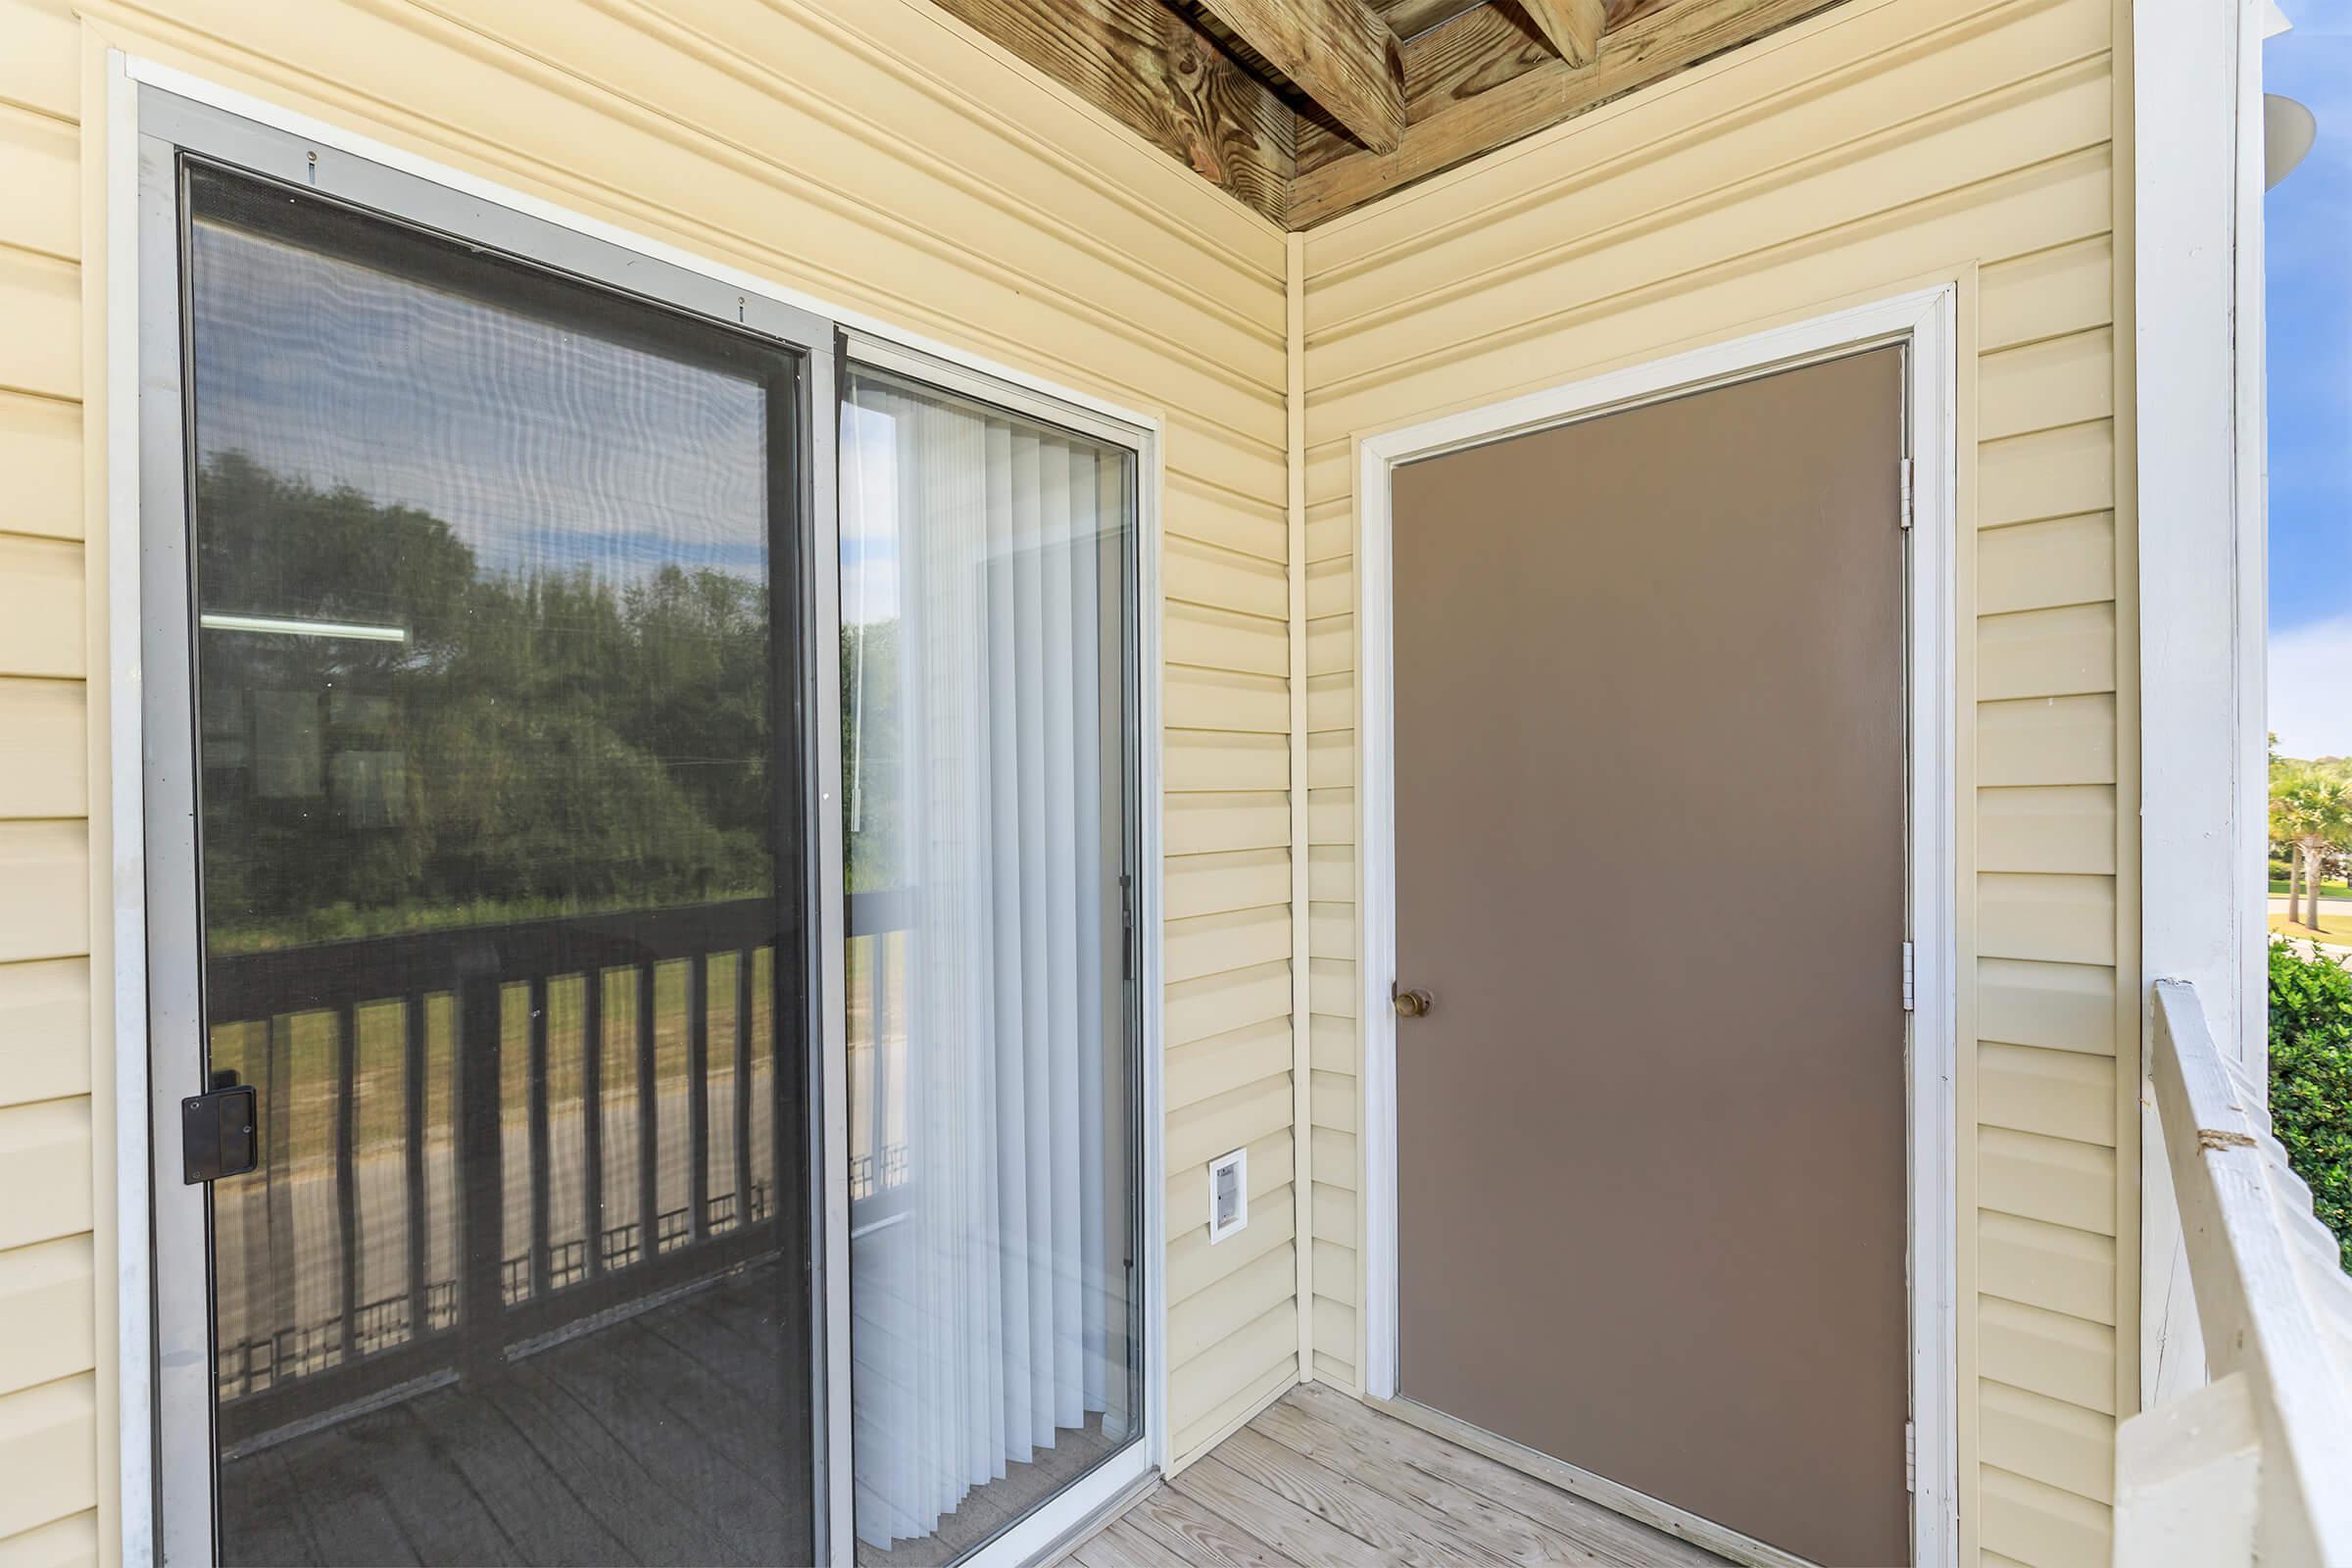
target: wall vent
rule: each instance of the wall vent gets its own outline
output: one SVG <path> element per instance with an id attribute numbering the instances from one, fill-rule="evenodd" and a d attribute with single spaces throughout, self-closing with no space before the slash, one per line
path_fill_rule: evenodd
<path id="1" fill-rule="evenodd" d="M 1247 1150 L 1237 1150 L 1211 1160 L 1208 1167 L 1210 1203 L 1209 1240 L 1213 1246 L 1242 1229 L 1247 1225 Z"/>

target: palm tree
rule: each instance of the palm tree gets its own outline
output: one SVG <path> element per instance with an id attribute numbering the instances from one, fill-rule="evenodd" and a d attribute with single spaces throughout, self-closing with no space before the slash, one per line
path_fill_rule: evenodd
<path id="1" fill-rule="evenodd" d="M 2294 844 L 2297 825 L 2289 801 L 2281 791 L 2281 782 L 2278 770 L 2273 768 L 2272 795 L 2269 805 L 2269 837 L 2285 861 L 2288 905 L 2287 917 L 2291 924 L 2302 924 L 2301 865 Z"/>
<path id="2" fill-rule="evenodd" d="M 2318 928 L 2320 924 L 2319 890 L 2325 857 L 2330 852 L 2352 847 L 2352 784 L 2317 770 L 2303 769 L 2274 779 L 2271 806 L 2271 829 L 2289 852 L 2289 922 Z M 2298 880 L 2303 896 L 2297 899 Z"/>

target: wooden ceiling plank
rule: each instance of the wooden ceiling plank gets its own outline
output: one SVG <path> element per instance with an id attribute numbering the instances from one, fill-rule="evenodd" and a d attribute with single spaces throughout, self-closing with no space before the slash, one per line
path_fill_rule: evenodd
<path id="1" fill-rule="evenodd" d="M 1606 10 L 1603 0 L 1520 0 L 1521 6 L 1568 66 L 1580 68 L 1593 63 L 1606 21 Z"/>
<path id="2" fill-rule="evenodd" d="M 1366 147 L 1377 152 L 1394 152 L 1406 125 L 1399 48 L 1395 32 L 1363 0 L 1200 0 L 1202 7 L 1229 27 Z"/>
<path id="3" fill-rule="evenodd" d="M 934 0 L 941 9 L 1051 77 L 1278 224 L 1285 221 L 1288 185 L 1294 171 L 1298 117 L 1265 82 L 1243 68 L 1208 33 L 1158 0 Z"/>
<path id="4" fill-rule="evenodd" d="M 1400 40 L 1409 40 L 1417 34 L 1486 3 L 1488 0 L 1381 0 L 1378 9 Z"/>
<path id="5" fill-rule="evenodd" d="M 1595 62 L 1580 69 L 1554 57 L 1525 69 L 1526 32 L 1493 25 L 1494 6 L 1470 13 L 1405 46 L 1404 65 L 1411 111 L 1405 139 L 1392 155 L 1365 153 L 1309 129 L 1301 136 L 1288 220 L 1293 229 L 1310 226 L 1740 45 L 1836 4 L 1838 0 L 1666 0 L 1604 31 Z M 1502 55 L 1491 73 L 1456 59 L 1442 73 L 1451 90 L 1428 95 L 1416 89 L 1416 57 L 1446 45 L 1447 34 L 1476 25 Z"/>

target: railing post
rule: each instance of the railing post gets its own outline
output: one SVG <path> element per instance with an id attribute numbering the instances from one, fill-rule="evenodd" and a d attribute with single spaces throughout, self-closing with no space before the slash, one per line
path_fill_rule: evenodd
<path id="1" fill-rule="evenodd" d="M 687 985 L 688 1058 L 685 1089 L 686 1093 L 690 1158 L 688 1177 L 688 1240 L 701 1239 L 709 1234 L 709 1178 L 710 1154 L 709 1102 L 709 1014 L 708 955 L 698 950 L 689 963 Z"/>
<path id="2" fill-rule="evenodd" d="M 2234 1375 L 2125 1421 L 2117 1434 L 2114 1562 L 2133 1568 L 2178 1564 L 2181 1568 L 2252 1568 L 2257 1527 L 2261 1451 L 2258 1420 L 2243 1375 Z"/>
<path id="3" fill-rule="evenodd" d="M 462 1376 L 470 1383 L 495 1372 L 503 1358 L 502 1291 L 504 1182 L 501 1117 L 502 989 L 495 948 L 482 946 L 471 949 L 460 964 L 457 1051 L 460 1140 L 460 1190 L 458 1345 L 456 1359 Z"/>
<path id="4" fill-rule="evenodd" d="M 545 975 L 533 975 L 528 984 L 528 1057 L 527 1092 L 530 1216 L 526 1294 L 535 1297 L 547 1291 L 553 1278 L 550 1212 L 551 1173 L 549 1111 L 549 984 Z"/>
<path id="5" fill-rule="evenodd" d="M 639 1169 L 638 1262 L 649 1263 L 658 1250 L 659 1210 L 658 1201 L 658 1094 L 657 1090 L 656 997 L 657 965 L 643 960 L 636 968 L 636 1020 Z"/>
<path id="6" fill-rule="evenodd" d="M 336 1131 L 335 1173 L 341 1301 L 340 1364 L 349 1365 L 358 1358 L 361 1268 L 356 1171 L 358 1040 L 357 1007 L 348 1002 L 336 1010 L 337 1033 L 335 1098 Z"/>
<path id="7" fill-rule="evenodd" d="M 896 931 L 880 931 L 871 938 L 870 992 L 869 1089 L 867 1110 L 867 1145 L 869 1163 L 869 1193 L 878 1194 L 886 1187 L 888 1108 L 891 1086 L 886 1048 L 892 1017 L 888 1003 L 894 978 L 891 951 Z"/>
<path id="8" fill-rule="evenodd" d="M 270 1308 L 269 1323 L 270 1349 L 269 1377 L 272 1387 L 286 1376 L 299 1375 L 302 1338 L 299 1323 L 297 1281 L 298 1234 L 292 1162 L 295 1084 L 293 1042 L 295 1017 L 272 1012 L 266 1023 L 267 1084 L 262 1099 L 269 1132 L 264 1147 L 265 1210 Z"/>
<path id="9" fill-rule="evenodd" d="M 753 1027 L 753 952 L 746 948 L 735 955 L 735 1039 L 733 1113 L 734 1179 L 738 1229 L 750 1226 L 753 1221 L 751 1133 L 754 1032 Z"/>
<path id="10" fill-rule="evenodd" d="M 602 1074 L 604 1044 L 603 999 L 604 969 L 594 964 L 584 973 L 582 1091 L 583 1116 L 583 1208 L 586 1237 L 585 1278 L 595 1279 L 603 1270 L 604 1206 L 603 1090 Z"/>
<path id="11" fill-rule="evenodd" d="M 406 1242 L 409 1296 L 409 1342 L 414 1343 L 427 1333 L 429 1314 L 426 1172 L 425 1158 L 427 1103 L 426 996 L 415 992 L 401 999 L 404 1033 L 404 1166 L 407 1217 Z"/>

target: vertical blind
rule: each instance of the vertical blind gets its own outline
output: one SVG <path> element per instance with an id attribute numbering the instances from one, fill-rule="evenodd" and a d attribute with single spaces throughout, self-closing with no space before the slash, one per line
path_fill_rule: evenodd
<path id="1" fill-rule="evenodd" d="M 906 929 L 865 938 L 866 1004 L 853 1004 L 854 1119 L 894 1140 L 894 1174 L 853 1206 L 852 1280 L 857 1534 L 874 1547 L 934 1534 L 970 1494 L 1049 1453 L 1107 1452 L 1131 1435 L 1136 1368 L 1131 1305 L 1133 1081 L 1128 1065 L 1121 886 L 1126 829 L 1124 565 L 1135 498 L 1135 461 L 1125 450 L 863 368 L 844 410 L 843 480 L 846 800 L 852 894 L 892 891 Z"/>

